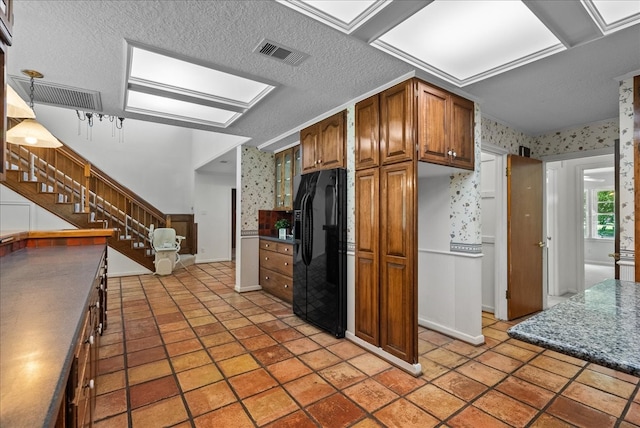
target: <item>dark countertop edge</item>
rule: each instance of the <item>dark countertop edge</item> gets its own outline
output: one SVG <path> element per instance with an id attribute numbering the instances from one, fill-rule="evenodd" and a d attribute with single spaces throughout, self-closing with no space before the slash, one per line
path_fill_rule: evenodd
<path id="1" fill-rule="evenodd" d="M 532 335 L 517 331 L 517 325 L 507 330 L 507 334 L 512 338 L 561 353 L 573 357 L 592 363 L 603 366 L 635 376 L 640 377 L 640 366 L 637 367 L 615 359 L 600 352 L 596 351 L 591 352 L 566 344 L 540 337 L 541 336 Z"/>
<path id="2" fill-rule="evenodd" d="M 271 236 L 259 236 L 260 239 L 263 239 L 271 241 L 283 243 L 288 244 L 294 244 L 296 240 L 292 239 L 281 239 L 277 237 Z"/>

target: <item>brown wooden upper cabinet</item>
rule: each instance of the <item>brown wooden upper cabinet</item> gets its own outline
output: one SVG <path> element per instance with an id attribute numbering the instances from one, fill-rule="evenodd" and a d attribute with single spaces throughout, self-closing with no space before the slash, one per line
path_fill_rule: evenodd
<path id="1" fill-rule="evenodd" d="M 474 106 L 473 102 L 428 84 L 418 79 L 410 79 L 371 97 L 357 103 L 355 107 L 356 140 L 355 145 L 355 165 L 357 170 L 416 159 L 416 146 L 418 149 L 417 160 L 438 164 L 474 170 Z"/>
<path id="2" fill-rule="evenodd" d="M 302 174 L 325 169 L 339 168 L 337 167 L 345 168 L 346 122 L 346 111 L 342 111 L 302 130 L 300 135 L 300 139 L 302 151 Z"/>
<path id="3" fill-rule="evenodd" d="M 275 154 L 275 199 L 274 210 L 289 210 L 293 209 L 293 177 L 301 172 L 300 159 L 300 145 L 287 149 Z"/>
<path id="4" fill-rule="evenodd" d="M 422 82 L 418 81 L 417 87 L 418 117 L 418 130 L 419 160 L 432 163 L 474 170 L 474 103 L 468 100 Z"/>
<path id="5" fill-rule="evenodd" d="M 380 120 L 379 113 L 379 102 L 380 96 L 377 94 L 359 102 L 355 106 L 355 124 L 356 128 L 355 153 L 355 162 L 356 170 L 365 169 L 375 167 L 380 165 L 379 144 L 379 135 L 380 137 L 379 124 Z"/>
<path id="6" fill-rule="evenodd" d="M 12 36 L 13 14 L 13 0 L 0 0 L 0 38 L 3 43 L 10 46 L 12 43 Z"/>

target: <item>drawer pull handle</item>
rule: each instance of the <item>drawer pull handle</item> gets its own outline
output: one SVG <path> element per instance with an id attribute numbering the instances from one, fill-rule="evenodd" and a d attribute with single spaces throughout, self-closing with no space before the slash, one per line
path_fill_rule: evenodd
<path id="1" fill-rule="evenodd" d="M 100 302 L 98 302 L 100 301 L 96 302 L 95 306 L 98 310 L 100 307 Z"/>
<path id="2" fill-rule="evenodd" d="M 265 260 L 269 260 L 269 258 L 267 257 L 265 257 Z"/>
<path id="3" fill-rule="evenodd" d="M 284 288 L 288 288 L 289 286 L 290 285 L 286 284 L 285 283 Z"/>
<path id="4" fill-rule="evenodd" d="M 94 389 L 95 384 L 93 379 L 89 380 L 88 383 L 84 386 L 87 387 L 90 389 Z"/>
<path id="5" fill-rule="evenodd" d="M 288 248 L 285 248 L 284 251 L 287 252 L 288 252 Z"/>
<path id="6" fill-rule="evenodd" d="M 266 275 L 265 280 L 269 280 L 269 277 L 267 276 Z"/>
<path id="7" fill-rule="evenodd" d="M 94 343 L 94 337 L 92 334 L 85 342 L 85 343 L 89 343 L 91 345 L 95 344 Z"/>

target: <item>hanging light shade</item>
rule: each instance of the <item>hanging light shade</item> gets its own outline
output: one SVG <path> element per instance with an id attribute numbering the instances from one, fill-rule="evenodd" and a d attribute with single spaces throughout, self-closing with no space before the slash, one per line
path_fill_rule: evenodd
<path id="1" fill-rule="evenodd" d="M 15 118 L 35 119 L 35 114 L 33 110 L 17 93 L 11 86 L 7 85 L 7 117 Z"/>
<path id="2" fill-rule="evenodd" d="M 62 146 L 62 143 L 55 138 L 45 127 L 33 119 L 25 119 L 22 122 L 8 130 L 6 134 L 6 139 L 8 143 L 47 148 L 54 148 Z"/>

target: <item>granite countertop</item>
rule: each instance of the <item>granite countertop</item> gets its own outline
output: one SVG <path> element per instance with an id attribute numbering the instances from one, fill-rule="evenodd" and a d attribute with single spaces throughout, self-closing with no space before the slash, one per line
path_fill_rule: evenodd
<path id="1" fill-rule="evenodd" d="M 72 363 L 75 343 L 82 327 L 81 323 L 106 244 L 98 245 L 27 248 L 0 258 L 0 335 L 2 343 L 0 351 L 0 427 L 42 427 L 54 425 L 62 399 L 68 374 Z"/>
<path id="2" fill-rule="evenodd" d="M 609 279 L 597 284 L 565 301 L 531 317 L 509 329 L 507 333 L 511 337 L 633 375 L 640 376 L 640 283 Z"/>
<path id="3" fill-rule="evenodd" d="M 281 239 L 275 236 L 262 236 L 262 235 L 258 237 L 261 239 L 263 239 L 278 242 L 292 244 L 296 242 L 293 238 L 287 239 Z"/>

